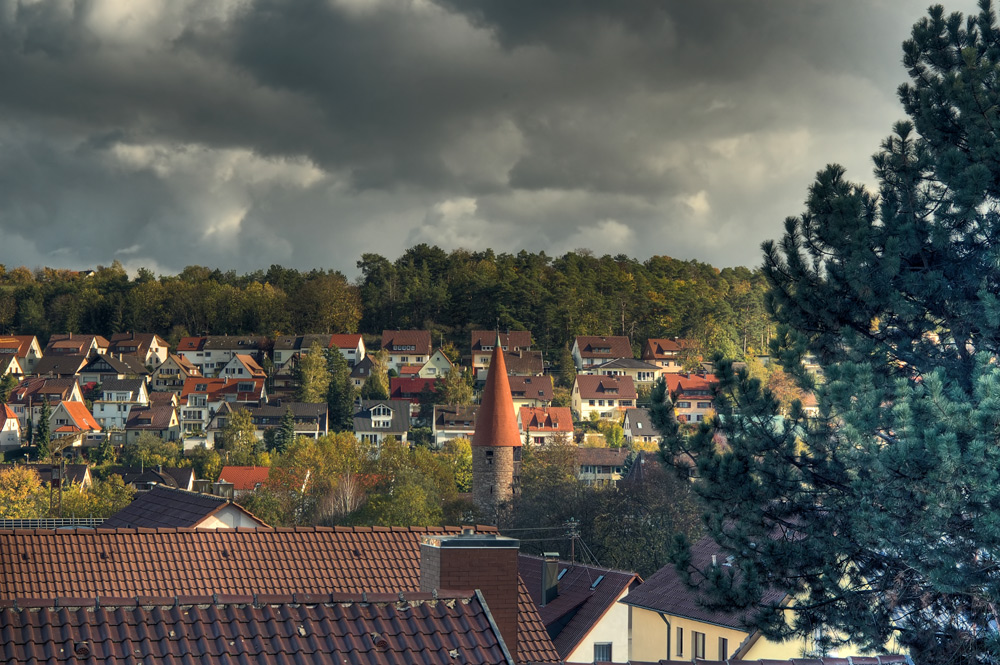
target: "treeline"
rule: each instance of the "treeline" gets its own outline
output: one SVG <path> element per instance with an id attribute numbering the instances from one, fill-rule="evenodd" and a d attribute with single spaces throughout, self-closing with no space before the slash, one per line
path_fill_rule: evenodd
<path id="1" fill-rule="evenodd" d="M 241 275 L 192 265 L 176 276 L 156 276 L 144 269 L 131 279 L 117 262 L 88 276 L 67 271 L 0 268 L 0 331 L 37 335 L 43 340 L 53 333 L 78 332 L 106 335 L 129 330 L 156 332 L 172 343 L 184 335 L 355 332 L 377 335 L 384 329 L 430 329 L 436 344 L 448 340 L 465 349 L 470 329 L 531 329 L 537 347 L 554 353 L 580 334 L 628 335 L 636 349 L 648 337 L 683 337 L 697 340 L 706 350 L 721 350 L 731 356 L 762 348 L 771 328 L 762 302 L 766 286 L 759 272 L 741 268 L 717 269 L 707 264 L 658 256 L 642 262 L 623 255 L 597 257 L 586 251 L 571 252 L 557 258 L 525 251 L 514 254 L 444 250 L 423 244 L 411 248 L 393 262 L 377 254 L 364 254 L 357 264 L 361 274 L 353 285 L 341 272 L 316 270 L 305 272 L 278 266 Z"/>

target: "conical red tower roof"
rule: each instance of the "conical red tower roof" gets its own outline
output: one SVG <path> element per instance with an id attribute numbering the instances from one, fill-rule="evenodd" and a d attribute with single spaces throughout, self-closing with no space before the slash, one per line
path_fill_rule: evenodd
<path id="1" fill-rule="evenodd" d="M 500 340 L 498 335 L 493 351 L 486 382 L 476 422 L 476 428 L 472 441 L 472 446 L 497 447 L 501 446 L 518 447 L 522 445 L 513 406 L 513 402 Z"/>

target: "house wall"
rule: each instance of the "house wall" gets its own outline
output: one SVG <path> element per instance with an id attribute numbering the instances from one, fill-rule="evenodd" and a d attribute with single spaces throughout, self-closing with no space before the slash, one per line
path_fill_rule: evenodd
<path id="1" fill-rule="evenodd" d="M 630 607 L 618 602 L 628 594 L 627 588 L 617 599 L 608 611 L 582 640 L 577 648 L 566 658 L 566 662 L 586 663 L 594 661 L 594 645 L 600 643 L 611 643 L 612 662 L 624 663 L 629 661 L 629 613 Z"/>
<path id="2" fill-rule="evenodd" d="M 252 519 L 243 512 L 231 506 L 227 506 L 216 513 L 206 518 L 201 522 L 196 525 L 196 528 L 203 529 L 234 528 L 238 527 L 255 528 L 264 526 L 257 521 Z"/>
<path id="3" fill-rule="evenodd" d="M 632 659 L 638 661 L 652 661 L 663 660 L 690 661 L 695 657 L 692 640 L 695 632 L 703 633 L 705 637 L 705 651 L 704 658 L 708 660 L 723 660 L 719 653 L 719 638 L 725 638 L 728 642 L 728 653 L 725 658 L 732 658 L 739 646 L 749 636 L 746 632 L 671 615 L 664 615 L 669 625 L 669 640 L 668 636 L 668 625 L 658 612 L 636 607 L 633 611 L 632 636 Z M 801 656 L 801 648 L 792 647 L 780 652 L 776 650 L 775 655 L 769 657 L 785 659 Z M 682 652 L 678 653 L 677 636 L 677 628 L 683 628 Z M 786 648 L 789 643 L 778 645 Z"/>
<path id="4" fill-rule="evenodd" d="M 15 448 L 20 447 L 20 432 L 17 421 L 11 420 L 5 422 L 1 431 L 0 429 L 0 449 Z"/>

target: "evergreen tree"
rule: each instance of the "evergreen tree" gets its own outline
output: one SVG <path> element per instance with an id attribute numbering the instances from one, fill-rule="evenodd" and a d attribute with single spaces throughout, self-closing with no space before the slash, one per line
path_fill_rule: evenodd
<path id="1" fill-rule="evenodd" d="M 328 416 L 330 429 L 335 432 L 353 429 L 353 416 L 356 391 L 351 380 L 351 371 L 345 358 L 336 346 L 332 346 L 326 353 L 328 374 L 330 378 L 326 398 L 329 412 Z"/>
<path id="2" fill-rule="evenodd" d="M 105 435 L 101 442 L 90 454 L 90 461 L 94 464 L 99 466 L 108 462 L 113 462 L 115 457 L 114 448 L 111 442 L 110 435 Z"/>
<path id="3" fill-rule="evenodd" d="M 730 608 L 754 604 L 765 584 L 790 592 L 795 608 L 756 607 L 755 623 L 771 636 L 805 635 L 827 626 L 820 649 L 843 640 L 878 650 L 892 637 L 920 663 L 994 663 L 1000 661 L 996 606 L 1000 591 L 1000 446 L 996 445 L 1000 410 L 1000 261 L 1000 144 L 996 109 L 1000 107 L 1000 30 L 988 0 L 982 0 L 980 14 L 964 19 L 933 6 L 904 45 L 904 61 L 912 80 L 898 91 L 910 121 L 898 123 L 874 158 L 877 194 L 846 180 L 841 166 L 828 166 L 811 186 L 804 214 L 787 220 L 781 243 L 765 243 L 765 273 L 770 286 L 768 307 L 780 325 L 771 351 L 804 388 L 816 389 L 821 416 L 807 420 L 798 402 L 781 418 L 779 399 L 745 370 L 734 372 L 731 362 L 717 358 L 717 412 L 724 415 L 687 438 L 672 429 L 663 442 L 668 458 L 689 452 L 698 460 L 697 490 L 709 508 L 708 525 L 714 538 L 734 556 L 739 575 L 712 574 L 715 603 Z M 803 355 L 813 354 L 823 366 L 823 381 L 816 381 L 803 369 Z M 718 446 L 718 429 L 725 431 L 726 448 Z"/>
<path id="4" fill-rule="evenodd" d="M 17 384 L 17 380 L 11 373 L 0 376 L 0 403 L 4 403 L 8 400 L 10 393 Z"/>
<path id="5" fill-rule="evenodd" d="M 33 440 L 37 448 L 37 459 L 41 461 L 49 460 L 52 454 L 50 447 L 51 431 L 50 427 L 51 409 L 47 399 L 43 399 L 41 404 L 38 422 L 35 427 Z"/>
<path id="6" fill-rule="evenodd" d="M 295 428 L 295 421 L 294 416 L 290 408 L 287 408 L 282 418 L 277 434 L 274 438 L 274 449 L 280 452 L 284 452 L 296 439 Z"/>

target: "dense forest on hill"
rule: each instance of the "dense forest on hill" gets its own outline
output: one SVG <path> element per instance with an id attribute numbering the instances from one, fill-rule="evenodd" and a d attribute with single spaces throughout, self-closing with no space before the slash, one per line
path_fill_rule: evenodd
<path id="1" fill-rule="evenodd" d="M 208 334 L 294 334 L 318 332 L 360 332 L 378 336 L 383 329 L 431 329 L 436 344 L 449 341 L 464 349 L 471 329 L 531 329 L 537 348 L 552 353 L 571 343 L 574 336 L 584 334 L 627 335 L 636 349 L 648 337 L 685 337 L 698 340 L 705 350 L 720 350 L 732 356 L 761 349 L 771 326 L 764 307 L 765 282 L 759 271 L 739 267 L 720 270 L 703 263 L 657 256 L 641 262 L 623 255 L 597 257 L 585 249 L 555 258 L 525 251 L 514 254 L 444 250 L 423 244 L 412 247 L 393 262 L 377 254 L 364 254 L 357 264 L 361 274 L 354 284 L 338 271 L 313 270 L 306 272 L 278 266 L 241 275 L 192 265 L 177 275 L 157 276 L 144 268 L 132 279 L 118 262 L 88 275 L 55 269 L 0 268 L 0 332 L 38 335 L 43 343 L 51 333 L 90 333 L 106 335 L 131 330 L 158 333 L 173 344 L 182 336 Z"/>

